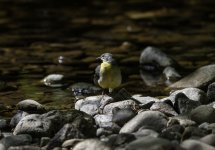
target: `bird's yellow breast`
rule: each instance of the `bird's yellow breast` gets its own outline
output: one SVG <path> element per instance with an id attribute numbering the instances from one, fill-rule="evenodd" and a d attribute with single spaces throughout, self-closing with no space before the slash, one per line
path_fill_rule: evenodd
<path id="1" fill-rule="evenodd" d="M 100 77 L 98 81 L 99 85 L 103 88 L 109 88 L 113 89 L 117 87 L 121 84 L 121 72 L 119 67 L 115 65 L 111 65 L 113 64 L 107 62 L 103 62 L 102 64 L 101 62 L 100 71 Z"/>

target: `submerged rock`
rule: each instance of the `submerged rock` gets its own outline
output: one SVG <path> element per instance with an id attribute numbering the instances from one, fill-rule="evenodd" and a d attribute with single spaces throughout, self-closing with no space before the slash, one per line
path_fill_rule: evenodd
<path id="1" fill-rule="evenodd" d="M 57 88 L 58 87 L 62 87 L 66 85 L 65 81 L 64 80 L 64 75 L 60 74 L 51 74 L 47 76 L 41 81 L 45 84 L 44 85 L 51 87 Z"/>
<path id="2" fill-rule="evenodd" d="M 208 66 L 204 66 L 198 69 L 192 73 L 185 77 L 173 84 L 168 87 L 170 88 L 185 88 L 189 87 L 202 88 L 215 81 L 215 65 L 206 65 Z"/>
<path id="3" fill-rule="evenodd" d="M 121 128 L 120 133 L 130 133 L 135 132 L 139 129 L 144 126 L 146 128 L 154 129 L 154 130 L 159 132 L 167 126 L 167 117 L 162 113 L 158 111 L 143 111 L 145 112 L 141 112 L 138 114 L 132 119 L 128 122 Z"/>

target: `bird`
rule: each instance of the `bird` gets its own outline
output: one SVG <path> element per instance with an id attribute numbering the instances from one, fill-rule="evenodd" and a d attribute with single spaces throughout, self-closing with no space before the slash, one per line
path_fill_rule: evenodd
<path id="1" fill-rule="evenodd" d="M 109 93 L 112 93 L 115 88 L 119 87 L 122 81 L 122 78 L 121 71 L 116 61 L 111 53 L 105 53 L 96 59 L 100 59 L 102 62 L 101 64 L 96 67 L 94 77 L 94 82 L 99 85 L 102 89 L 108 89 Z"/>

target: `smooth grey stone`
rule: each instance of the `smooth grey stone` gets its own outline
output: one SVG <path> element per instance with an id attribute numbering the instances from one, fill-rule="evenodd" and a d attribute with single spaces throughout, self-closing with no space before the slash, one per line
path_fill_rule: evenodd
<path id="1" fill-rule="evenodd" d="M 182 135 L 182 140 L 184 140 L 190 138 L 198 139 L 210 133 L 209 131 L 203 129 L 197 128 L 199 127 L 190 126 L 188 127 L 186 127 Z"/>
<path id="2" fill-rule="evenodd" d="M 30 113 L 38 114 L 45 113 L 45 109 L 43 105 L 42 105 L 36 101 L 31 99 L 28 99 L 20 101 L 17 105 L 17 109 L 20 110 Z"/>
<path id="3" fill-rule="evenodd" d="M 73 149 L 74 150 L 111 150 L 111 148 L 103 142 L 100 141 L 96 139 L 88 139 L 86 140 L 85 140 L 81 142 L 78 143 L 78 145 L 77 143 Z"/>
<path id="4" fill-rule="evenodd" d="M 168 122 L 167 125 L 168 126 L 170 126 L 178 124 L 184 127 L 191 126 L 195 126 L 196 124 L 196 122 L 192 120 L 189 119 L 188 116 L 173 116 L 175 117 L 170 117 Z"/>
<path id="5" fill-rule="evenodd" d="M 170 66 L 169 66 L 165 67 L 165 69 L 163 70 L 163 74 L 166 80 L 166 82 L 164 82 L 168 85 L 169 85 L 176 81 L 180 78 L 181 78 L 181 76 L 176 70 L 176 69 Z"/>
<path id="6" fill-rule="evenodd" d="M 2 139 L 1 138 L 0 145 L 0 149 L 2 150 L 6 150 L 11 146 L 16 146 L 27 145 L 31 143 L 32 141 L 32 137 L 30 135 L 26 134 L 22 134 L 20 135 L 15 135 L 6 137 Z"/>
<path id="7" fill-rule="evenodd" d="M 215 65 L 213 64 L 211 65 L 204 66 L 198 69 L 185 77 L 173 84 L 168 87 L 170 88 L 185 88 L 189 87 L 202 88 L 213 82 L 215 78 Z"/>
<path id="8" fill-rule="evenodd" d="M 156 131 L 160 132 L 161 130 L 167 126 L 167 121 L 168 121 L 166 116 L 162 113 L 157 111 L 143 111 L 145 112 L 141 112 L 138 114 L 128 122 L 121 128 L 120 133 L 131 133 L 136 131 L 143 126 L 147 126 L 150 127 Z"/>
<path id="9" fill-rule="evenodd" d="M 114 110 L 113 108 L 113 114 L 112 121 L 120 126 L 122 126 L 135 116 L 137 114 L 133 109 L 129 108 L 121 109 L 117 107 L 116 106 Z"/>
<path id="10" fill-rule="evenodd" d="M 78 143 L 83 141 L 83 139 L 70 139 L 65 141 L 64 141 L 62 145 L 62 148 L 69 148 L 73 147 Z"/>
<path id="11" fill-rule="evenodd" d="M 99 87 L 94 85 L 95 84 L 83 82 L 79 82 L 74 84 L 73 84 L 67 88 L 67 89 L 72 91 L 76 97 L 80 96 L 89 95 L 87 96 L 91 95 L 95 95 L 101 92 L 103 90 Z"/>
<path id="12" fill-rule="evenodd" d="M 112 129 L 110 129 L 98 128 L 96 132 L 96 136 L 98 137 L 103 136 L 107 136 L 113 134 L 113 133 Z"/>
<path id="13" fill-rule="evenodd" d="M 200 139 L 198 139 L 202 142 L 215 147 L 215 134 L 209 134 L 205 136 Z"/>
<path id="14" fill-rule="evenodd" d="M 140 59 L 141 71 L 140 69 L 141 76 L 145 83 L 149 86 L 154 86 L 161 83 L 165 83 L 165 80 L 163 79 L 163 68 L 173 66 L 171 67 L 176 66 L 176 62 L 174 60 L 159 49 L 154 47 L 148 46 L 143 50 L 141 54 Z M 164 76 L 165 74 L 167 78 L 169 76 L 168 73 L 164 73 Z"/>
<path id="15" fill-rule="evenodd" d="M 174 110 L 172 106 L 164 102 L 155 102 L 150 108 L 150 110 L 155 111 L 159 111 L 167 115 L 168 116 L 175 116 L 179 114 Z"/>
<path id="16" fill-rule="evenodd" d="M 215 150 L 215 148 L 209 145 L 202 142 L 195 140 L 189 139 L 184 141 L 179 145 L 182 145 L 180 146 L 186 150 Z"/>
<path id="17" fill-rule="evenodd" d="M 183 93 L 184 94 L 191 100 L 201 102 L 201 104 L 206 104 L 210 101 L 209 100 L 207 97 L 206 93 L 200 89 L 196 88 L 192 88 L 193 87 L 189 88 L 185 88 L 180 90 L 177 90 L 171 93 L 169 97 L 166 98 L 170 100 L 173 102 L 174 105 L 176 97 L 179 93 Z"/>
<path id="18" fill-rule="evenodd" d="M 157 98 L 152 97 L 148 96 L 143 96 L 140 94 L 136 94 L 131 97 L 135 99 L 142 104 L 147 104 L 153 102 L 157 102 L 161 101 Z"/>
<path id="19" fill-rule="evenodd" d="M 125 149 L 128 150 L 140 150 L 144 149 L 149 150 L 173 150 L 174 148 L 171 142 L 165 139 L 152 137 L 148 136 L 147 137 L 143 137 L 132 142 L 127 145 Z"/>
<path id="20" fill-rule="evenodd" d="M 196 108 L 191 111 L 190 116 L 191 120 L 192 120 L 200 124 L 201 123 L 207 122 L 210 123 L 215 123 L 215 109 L 213 107 L 205 105 L 202 105 Z"/>
<path id="21" fill-rule="evenodd" d="M 51 87 L 56 87 L 54 88 L 58 87 L 62 87 L 65 86 L 64 79 L 64 75 L 60 74 L 51 74 L 47 76 L 41 81 L 45 84 L 44 85 Z"/>
<path id="22" fill-rule="evenodd" d="M 198 101 L 194 101 L 189 99 L 186 95 L 182 93 L 178 93 L 175 98 L 175 100 L 174 107 L 179 114 L 186 114 L 190 113 L 193 109 L 201 105 L 202 104 Z"/>
<path id="23" fill-rule="evenodd" d="M 99 115 L 95 115 L 94 117 L 96 124 L 97 125 L 101 128 L 111 128 L 113 125 L 112 118 L 113 118 L 112 114 L 105 115 L 101 114 L 97 114 Z"/>
<path id="24" fill-rule="evenodd" d="M 211 83 L 208 87 L 207 92 L 207 96 L 210 102 L 211 102 L 215 101 L 215 82 Z"/>
<path id="25" fill-rule="evenodd" d="M 137 103 L 133 100 L 123 100 L 125 101 L 121 101 L 108 104 L 104 107 L 103 113 L 106 114 L 112 114 L 113 110 L 113 109 L 117 107 L 121 109 L 128 108 L 136 108 L 137 107 Z"/>
<path id="26" fill-rule="evenodd" d="M 123 147 L 124 144 L 127 144 L 137 139 L 135 137 L 133 134 L 123 133 L 121 134 L 114 134 L 107 137 L 108 140 L 106 142 L 113 147 L 115 147 L 119 146 Z"/>
<path id="27" fill-rule="evenodd" d="M 75 104 L 75 109 L 78 110 L 82 111 L 92 116 L 93 116 L 99 113 L 100 109 L 100 107 L 105 107 L 101 105 L 104 105 L 106 101 L 111 101 L 113 100 L 112 97 L 110 97 L 106 95 L 103 96 L 101 95 L 98 96 L 90 96 L 83 99 L 78 100 Z"/>
<path id="28" fill-rule="evenodd" d="M 38 146 L 13 146 L 9 148 L 7 149 L 9 150 L 40 150 L 40 147 Z"/>
<path id="29" fill-rule="evenodd" d="M 171 126 L 166 128 L 162 130 L 161 135 L 160 133 L 160 137 L 167 139 L 169 139 L 171 141 L 175 140 L 177 141 L 181 141 L 182 134 L 184 131 L 184 127 L 180 125 L 173 125 Z"/>
<path id="30" fill-rule="evenodd" d="M 33 114 L 26 116 L 20 120 L 16 127 L 15 128 L 13 133 L 14 135 L 21 134 L 29 134 L 35 137 L 38 137 L 51 136 L 61 127 L 63 122 L 62 123 L 63 118 L 61 113 L 59 112 L 61 111 L 51 111 L 49 112 L 41 115 L 39 114 Z"/>
<path id="31" fill-rule="evenodd" d="M 47 145 L 50 140 L 50 137 L 41 137 L 40 143 L 40 147 L 43 147 Z"/>
<path id="32" fill-rule="evenodd" d="M 18 124 L 21 119 L 30 114 L 28 113 L 27 112 L 18 110 L 17 112 L 12 118 L 10 122 L 10 126 L 13 128 L 15 128 L 17 124 Z"/>
<path id="33" fill-rule="evenodd" d="M 151 129 L 146 129 L 142 128 L 144 129 L 140 129 L 136 132 L 132 133 L 132 135 L 133 133 L 136 138 L 141 138 L 146 136 L 157 137 L 159 136 L 159 133 Z"/>

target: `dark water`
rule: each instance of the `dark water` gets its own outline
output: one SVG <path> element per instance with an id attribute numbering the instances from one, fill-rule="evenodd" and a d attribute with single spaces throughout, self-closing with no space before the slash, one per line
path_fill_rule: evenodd
<path id="1" fill-rule="evenodd" d="M 150 96 L 157 96 L 164 95 L 161 88 L 152 88 L 146 87 L 139 75 L 139 57 L 142 50 L 149 45 L 156 46 L 172 57 L 183 67 L 189 72 L 201 66 L 213 63 L 215 62 L 215 2 L 210 0 L 202 1 L 201 0 L 179 1 L 174 0 L 168 1 L 144 0 L 104 1 L 97 0 L 93 1 L 84 1 L 84 0 L 65 2 L 44 0 L 0 0 L 0 55 L 1 53 L 0 66 L 1 80 L 6 81 L 9 87 L 5 90 L 0 92 L 0 102 L 8 105 L 12 105 L 24 99 L 31 98 L 54 108 L 70 108 L 74 103 L 74 98 L 70 92 L 64 89 L 46 87 L 40 84 L 40 80 L 48 74 L 57 73 L 63 74 L 67 77 L 70 84 L 78 82 L 92 82 L 92 75 L 95 68 L 98 64 L 95 58 L 104 52 L 109 52 L 113 53 L 119 61 L 123 74 L 123 85 L 130 93 L 139 93 Z M 57 60 L 61 55 L 65 61 L 60 65 Z"/>

